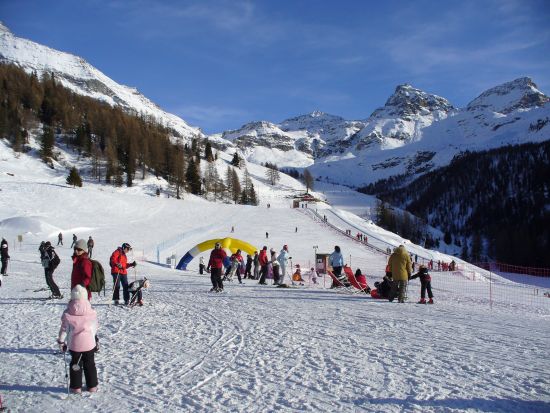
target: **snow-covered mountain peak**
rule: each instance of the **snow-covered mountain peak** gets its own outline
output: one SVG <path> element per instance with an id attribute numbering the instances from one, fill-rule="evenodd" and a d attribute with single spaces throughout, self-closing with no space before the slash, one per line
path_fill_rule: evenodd
<path id="1" fill-rule="evenodd" d="M 339 116 L 333 115 L 319 111 L 315 111 L 308 114 L 302 115 L 285 120 L 280 125 L 282 130 L 298 130 L 322 128 L 331 124 L 335 124 L 345 122 L 345 119 Z"/>
<path id="2" fill-rule="evenodd" d="M 12 34 L 8 27 L 1 21 L 0 22 L 0 35 L 7 34 Z"/>
<path id="3" fill-rule="evenodd" d="M 527 77 L 523 77 L 502 84 L 489 89 L 481 94 L 467 105 L 467 110 L 487 110 L 506 114 L 518 109 L 529 109 L 542 106 L 550 100 L 550 98 L 541 92 L 531 78 Z"/>
<path id="4" fill-rule="evenodd" d="M 408 84 L 397 85 L 394 93 L 387 100 L 384 107 L 377 109 L 372 113 L 371 117 L 381 118 L 394 117 L 404 117 L 418 115 L 427 115 L 436 112 L 442 112 L 446 113 L 454 109 L 451 103 L 446 99 L 436 95 L 427 93 Z"/>
<path id="5" fill-rule="evenodd" d="M 40 76 L 47 73 L 53 73 L 58 81 L 75 93 L 103 101 L 113 106 L 119 106 L 128 111 L 153 117 L 160 123 L 171 129 L 174 134 L 186 139 L 204 135 L 199 129 L 190 126 L 183 120 L 177 116 L 166 112 L 144 96 L 135 88 L 119 84 L 88 63 L 85 59 L 71 54 L 52 49 L 46 46 L 15 36 L 4 24 L 0 23 L 0 63 L 16 65 L 28 72 L 35 72 Z"/>

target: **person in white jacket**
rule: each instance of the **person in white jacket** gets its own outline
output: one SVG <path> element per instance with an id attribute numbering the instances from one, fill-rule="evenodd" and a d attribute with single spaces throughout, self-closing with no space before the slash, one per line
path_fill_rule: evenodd
<path id="1" fill-rule="evenodd" d="M 277 258 L 278 263 L 279 262 L 280 267 L 279 276 L 280 274 L 279 280 L 279 284 L 283 284 L 286 273 L 287 263 L 288 265 L 288 260 L 293 258 L 289 256 L 288 246 L 284 245 L 279 254 Z"/>

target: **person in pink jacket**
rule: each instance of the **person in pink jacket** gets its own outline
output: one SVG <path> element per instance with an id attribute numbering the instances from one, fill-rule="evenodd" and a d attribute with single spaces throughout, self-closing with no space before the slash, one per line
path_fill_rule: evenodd
<path id="1" fill-rule="evenodd" d="M 68 349 L 72 356 L 70 364 L 70 390 L 74 393 L 81 393 L 82 381 L 82 372 L 84 372 L 88 391 L 93 392 L 97 391 L 98 383 L 97 372 L 94 357 L 97 348 L 96 337 L 98 326 L 96 311 L 91 306 L 86 288 L 80 285 L 76 285 L 71 292 L 71 299 L 61 318 L 61 327 L 59 332 L 58 341 L 61 350 L 64 352 Z"/>

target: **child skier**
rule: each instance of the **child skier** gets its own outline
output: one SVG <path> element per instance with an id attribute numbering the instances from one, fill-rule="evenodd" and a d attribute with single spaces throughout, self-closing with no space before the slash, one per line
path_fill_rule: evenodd
<path id="1" fill-rule="evenodd" d="M 420 278 L 421 286 L 421 298 L 418 304 L 434 304 L 432 291 L 431 288 L 431 277 L 426 266 L 422 265 L 419 268 L 419 272 L 411 276 L 411 279 Z M 427 303 L 425 297 L 426 291 L 427 289 L 429 300 Z"/>
<path id="2" fill-rule="evenodd" d="M 129 284 L 128 288 L 130 293 L 132 294 L 130 301 L 130 306 L 135 305 L 143 306 L 142 289 L 146 289 L 149 288 L 150 284 L 149 280 L 146 278 L 142 278 L 144 279 L 137 280 Z"/>
<path id="3" fill-rule="evenodd" d="M 94 355 L 96 350 L 97 340 L 96 334 L 98 326 L 96 312 L 92 308 L 88 298 L 88 292 L 83 286 L 78 285 L 71 290 L 71 299 L 61 318 L 62 321 L 57 342 L 62 352 L 69 350 L 71 354 L 70 371 L 70 389 L 72 393 L 81 393 L 82 389 L 82 371 L 86 380 L 86 385 L 89 392 L 96 392 L 98 385 L 97 371 L 95 364 Z"/>
<path id="4" fill-rule="evenodd" d="M 314 267 L 311 267 L 309 275 L 310 281 L 314 283 L 314 284 L 318 284 L 317 283 L 318 274 Z"/>

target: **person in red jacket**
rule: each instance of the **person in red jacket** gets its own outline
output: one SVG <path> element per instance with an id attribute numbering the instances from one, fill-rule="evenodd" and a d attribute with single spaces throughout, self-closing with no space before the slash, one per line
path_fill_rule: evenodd
<path id="1" fill-rule="evenodd" d="M 260 252 L 259 256 L 260 272 L 260 279 L 259 284 L 263 284 L 263 285 L 267 284 L 265 281 L 268 271 L 268 267 L 269 259 L 267 255 L 267 246 L 264 246 Z"/>
<path id="2" fill-rule="evenodd" d="M 217 242 L 214 249 L 211 252 L 209 261 L 207 266 L 207 270 L 211 275 L 211 281 L 213 286 L 210 291 L 215 292 L 222 292 L 223 290 L 222 274 L 223 262 L 227 255 L 221 247 L 221 243 Z"/>
<path id="3" fill-rule="evenodd" d="M 123 243 L 121 247 L 117 248 L 112 254 L 110 258 L 111 276 L 112 274 L 114 286 L 113 298 L 115 305 L 119 305 L 119 296 L 120 284 L 122 284 L 123 290 L 123 296 L 125 305 L 129 304 L 130 295 L 128 287 L 127 268 L 136 266 L 136 262 L 128 263 L 126 254 L 132 249 L 129 243 Z"/>
<path id="4" fill-rule="evenodd" d="M 88 290 L 88 300 L 91 300 L 91 293 L 89 286 L 92 275 L 92 264 L 85 249 L 87 248 L 87 244 L 85 240 L 81 239 L 76 242 L 74 249 L 74 253 L 72 257 L 73 263 L 73 267 L 71 277 L 71 290 L 78 285 L 80 285 Z"/>

